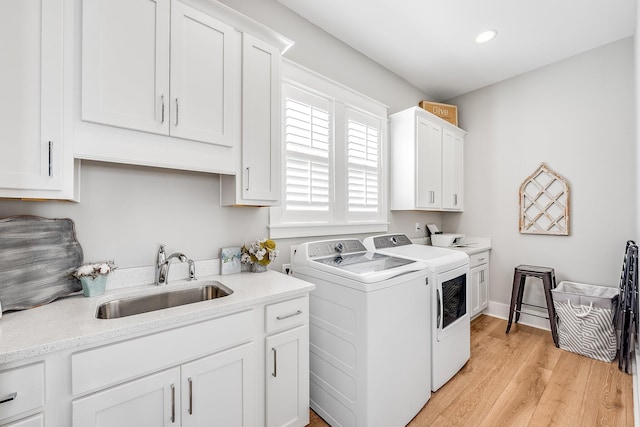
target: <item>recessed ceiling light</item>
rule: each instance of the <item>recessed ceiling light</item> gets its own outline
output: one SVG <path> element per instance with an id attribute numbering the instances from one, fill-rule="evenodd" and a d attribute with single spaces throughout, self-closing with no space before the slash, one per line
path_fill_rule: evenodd
<path id="1" fill-rule="evenodd" d="M 497 30 L 489 30 L 481 32 L 477 35 L 475 41 L 479 44 L 485 43 L 494 39 L 497 35 Z"/>

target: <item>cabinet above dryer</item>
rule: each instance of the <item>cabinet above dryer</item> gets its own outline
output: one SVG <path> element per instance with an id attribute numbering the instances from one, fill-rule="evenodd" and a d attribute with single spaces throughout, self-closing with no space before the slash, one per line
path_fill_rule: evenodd
<path id="1" fill-rule="evenodd" d="M 464 199 L 463 187 L 464 165 L 464 143 L 465 131 L 418 107 L 413 107 L 390 116 L 390 159 L 391 169 L 390 210 L 401 210 L 462 211 Z"/>

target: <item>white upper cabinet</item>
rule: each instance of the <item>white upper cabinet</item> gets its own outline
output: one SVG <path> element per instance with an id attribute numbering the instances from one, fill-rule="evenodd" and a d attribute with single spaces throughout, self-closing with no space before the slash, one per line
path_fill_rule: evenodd
<path id="1" fill-rule="evenodd" d="M 463 182 L 464 170 L 463 147 L 465 131 L 418 107 L 414 107 L 389 116 L 391 120 L 390 130 L 391 176 L 390 204 L 391 210 L 414 210 L 463 211 Z"/>
<path id="2" fill-rule="evenodd" d="M 74 126 L 74 154 L 76 158 L 216 173 L 236 176 L 232 192 L 224 191 L 231 204 L 275 204 L 279 196 L 279 177 L 270 172 L 279 169 L 279 124 L 279 105 L 280 53 L 293 43 L 271 30 L 216 1 L 201 0 L 72 0 L 82 9 L 81 22 L 75 23 L 76 47 Z"/>
<path id="3" fill-rule="evenodd" d="M 238 61 L 237 39 L 238 35 L 233 28 L 199 11 L 178 2 L 173 2 L 171 12 L 171 38 L 170 123 L 170 135 L 182 138 L 228 146 L 234 146 L 234 138 L 237 133 L 234 128 L 233 111 L 237 95 L 234 84 L 228 85 L 229 80 L 237 78 L 234 64 Z"/>
<path id="4" fill-rule="evenodd" d="M 221 178 L 221 204 L 226 205 L 247 205 L 270 206 L 277 204 L 280 197 L 280 155 L 281 151 L 280 130 L 280 74 L 281 54 L 279 48 L 245 33 L 243 37 L 242 50 L 242 145 L 239 168 L 235 176 L 225 176 Z"/>
<path id="5" fill-rule="evenodd" d="M 169 72 L 170 0 L 84 0 L 82 6 L 82 120 L 155 133 L 169 133 L 168 107 L 161 104 L 169 102 Z"/>
<path id="6" fill-rule="evenodd" d="M 136 130 L 161 134 L 208 143 L 232 146 L 237 130 L 233 128 L 233 110 L 238 85 L 228 83 L 234 76 L 238 53 L 236 47 L 238 35 L 233 28 L 178 1 L 160 0 L 84 0 L 83 5 L 82 48 L 82 120 Z"/>
<path id="7" fill-rule="evenodd" d="M 442 127 L 418 116 L 416 123 L 416 140 L 415 144 L 416 156 L 416 207 L 426 209 L 438 209 L 442 207 Z"/>
<path id="8" fill-rule="evenodd" d="M 448 210 L 463 210 L 463 172 L 464 168 L 463 137 L 461 134 L 448 130 L 444 130 L 442 144 L 442 189 L 443 199 L 442 208 Z"/>
<path id="9" fill-rule="evenodd" d="M 65 102 L 63 91 L 64 77 L 64 0 L 3 0 L 0 4 L 0 48 L 3 64 L 0 68 L 0 91 L 5 99 L 0 105 L 0 116 L 2 120 L 0 131 L 0 197 L 59 199 L 74 199 L 74 166 L 72 146 L 65 138 L 63 113 Z"/>

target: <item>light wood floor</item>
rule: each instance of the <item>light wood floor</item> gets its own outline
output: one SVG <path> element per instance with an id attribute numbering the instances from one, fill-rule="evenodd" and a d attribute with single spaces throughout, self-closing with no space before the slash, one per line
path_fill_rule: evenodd
<path id="1" fill-rule="evenodd" d="M 457 375 L 434 394 L 422 410 L 410 423 L 409 427 L 442 426 L 555 426 L 568 427 L 609 426 L 620 427 L 633 426 L 633 403 L 632 376 L 618 371 L 617 362 L 609 363 L 601 362 L 556 348 L 548 331 L 514 324 L 509 335 L 505 335 L 506 321 L 483 315 L 471 322 L 471 359 Z M 327 426 L 323 420 L 311 411 L 311 427 Z"/>

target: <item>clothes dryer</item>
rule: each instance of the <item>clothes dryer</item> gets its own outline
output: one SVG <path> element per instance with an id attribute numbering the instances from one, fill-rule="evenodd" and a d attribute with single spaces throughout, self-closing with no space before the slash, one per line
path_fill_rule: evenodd
<path id="1" fill-rule="evenodd" d="M 471 293 L 469 279 L 469 258 L 467 254 L 453 250 L 425 245 L 413 244 L 405 234 L 387 234 L 365 238 L 364 244 L 367 249 L 374 252 L 416 260 L 425 263 L 431 292 L 431 316 L 424 328 L 431 340 L 431 357 L 429 361 L 431 372 L 431 390 L 436 391 L 454 376 L 466 363 L 470 357 L 470 327 Z"/>

